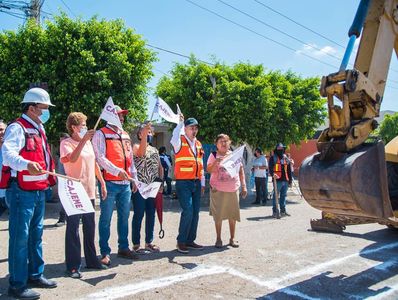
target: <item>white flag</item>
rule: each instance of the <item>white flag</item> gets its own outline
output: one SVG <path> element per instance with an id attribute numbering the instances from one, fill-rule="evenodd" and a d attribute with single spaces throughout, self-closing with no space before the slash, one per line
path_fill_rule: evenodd
<path id="1" fill-rule="evenodd" d="M 138 179 L 133 179 L 136 186 L 139 192 L 144 199 L 151 198 L 155 198 L 159 190 L 161 183 L 162 182 L 155 182 L 148 184 L 146 184 L 137 180 Z"/>
<path id="2" fill-rule="evenodd" d="M 110 124 L 114 125 L 122 129 L 122 125 L 120 121 L 119 117 L 116 111 L 115 106 L 113 102 L 112 97 L 109 97 L 107 102 L 100 116 L 100 118 L 106 121 Z"/>
<path id="3" fill-rule="evenodd" d="M 83 186 L 80 182 L 62 178 L 63 177 L 58 177 L 58 191 L 59 197 L 64 208 L 68 216 L 79 214 L 91 213 L 95 211 L 90 200 Z"/>
<path id="4" fill-rule="evenodd" d="M 179 115 L 174 113 L 167 103 L 159 97 L 158 97 L 155 105 L 154 112 L 157 112 L 159 115 L 161 117 L 167 121 L 170 122 L 177 124 L 179 123 L 179 119 L 180 119 Z"/>
<path id="5" fill-rule="evenodd" d="M 243 155 L 245 146 L 241 146 L 228 155 L 221 161 L 220 166 L 221 166 L 228 172 L 231 177 L 235 177 L 239 172 L 240 167 L 243 162 Z"/>

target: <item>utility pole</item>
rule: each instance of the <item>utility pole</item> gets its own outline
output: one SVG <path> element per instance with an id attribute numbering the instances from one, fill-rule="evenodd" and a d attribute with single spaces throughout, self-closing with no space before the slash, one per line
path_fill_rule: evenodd
<path id="1" fill-rule="evenodd" d="M 44 0 L 31 0 L 30 3 L 30 8 L 27 12 L 27 17 L 35 19 L 37 24 L 40 25 L 40 14 L 41 8 L 44 2 Z"/>

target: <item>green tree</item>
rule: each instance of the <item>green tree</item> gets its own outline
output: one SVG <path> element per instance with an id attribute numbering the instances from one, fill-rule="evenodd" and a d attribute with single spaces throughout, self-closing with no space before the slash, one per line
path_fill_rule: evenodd
<path id="1" fill-rule="evenodd" d="M 386 145 L 389 142 L 398 135 L 398 113 L 395 113 L 391 115 L 386 115 L 379 127 L 378 130 L 378 134 Z"/>
<path id="2" fill-rule="evenodd" d="M 44 27 L 39 27 L 33 21 L 28 22 L 16 31 L 7 31 L 0 33 L 0 116 L 8 121 L 20 115 L 20 103 L 31 82 L 47 82 L 50 96 L 56 107 L 51 109 L 51 117 L 46 127 L 50 140 L 55 141 L 59 132 L 65 131 L 65 123 L 67 115 L 73 111 L 80 111 L 88 115 L 88 125 L 92 128 L 98 117 L 108 97 L 112 96 L 115 103 L 130 110 L 129 117 L 141 121 L 145 119 L 146 96 L 147 92 L 146 84 L 152 76 L 152 64 L 155 59 L 155 54 L 146 48 L 143 39 L 131 29 L 126 28 L 121 20 L 109 21 L 93 18 L 87 21 L 70 19 L 65 14 L 61 14 L 52 22 L 47 22 Z"/>
<path id="3" fill-rule="evenodd" d="M 185 65 L 176 63 L 171 72 L 171 77 L 163 77 L 158 84 L 156 93 L 174 108 L 177 103 L 186 117 L 192 116 L 197 118 L 201 126 L 199 136 L 203 142 L 212 143 L 216 135 L 222 132 L 229 134 L 234 143 L 240 143 L 245 142 L 252 146 L 260 146 L 266 149 L 272 149 L 279 140 L 286 144 L 297 143 L 313 134 L 315 129 L 322 123 L 326 114 L 324 105 L 325 101 L 319 96 L 319 78 L 302 78 L 292 72 L 283 73 L 278 71 L 265 72 L 261 65 L 252 65 L 245 63 L 239 63 L 233 66 L 217 63 L 213 67 L 197 61 L 193 56 L 189 63 Z"/>

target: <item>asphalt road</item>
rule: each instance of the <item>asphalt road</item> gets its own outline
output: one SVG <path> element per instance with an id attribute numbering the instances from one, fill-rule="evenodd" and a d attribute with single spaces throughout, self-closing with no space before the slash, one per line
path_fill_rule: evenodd
<path id="1" fill-rule="evenodd" d="M 215 234 L 213 219 L 209 216 L 206 200 L 201 212 L 197 241 L 206 247 L 201 251 L 192 251 L 187 255 L 177 253 L 175 247 L 179 216 L 177 200 L 165 200 L 164 227 L 166 235 L 163 240 L 155 239 L 155 243 L 161 247 L 161 253 L 143 255 L 136 261 L 124 260 L 112 255 L 112 268 L 102 271 L 94 271 L 82 270 L 83 278 L 79 280 L 70 278 L 65 275 L 64 255 L 64 242 L 65 227 L 57 228 L 51 226 L 57 221 L 57 204 L 48 204 L 45 222 L 44 240 L 45 276 L 57 280 L 59 287 L 52 290 L 38 290 L 42 295 L 42 299 L 198 299 L 391 299 L 398 299 L 398 233 L 377 224 L 348 226 L 344 234 L 317 233 L 310 230 L 309 219 L 320 217 L 320 212 L 313 209 L 303 200 L 289 192 L 288 211 L 292 216 L 276 220 L 271 217 L 271 206 L 252 206 L 253 197 L 241 201 L 241 221 L 237 226 L 237 239 L 241 247 L 234 249 L 227 246 L 221 249 L 214 248 Z M 8 232 L 8 223 L 3 215 L 0 222 L 0 299 L 8 299 L 6 295 L 8 283 L 7 266 Z M 116 214 L 114 214 L 110 244 L 115 253 L 117 247 L 116 224 Z M 227 221 L 223 228 L 223 239 L 225 243 L 229 240 Z M 155 236 L 159 229 L 156 223 Z"/>

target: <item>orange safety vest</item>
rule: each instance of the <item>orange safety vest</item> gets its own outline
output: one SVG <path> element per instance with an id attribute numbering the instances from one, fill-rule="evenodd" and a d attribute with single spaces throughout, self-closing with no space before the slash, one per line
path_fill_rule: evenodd
<path id="1" fill-rule="evenodd" d="M 282 177 L 282 166 L 281 161 L 277 155 L 274 155 L 274 161 L 276 156 L 277 160 L 276 163 L 275 161 L 273 172 L 274 170 L 274 174 L 276 174 L 279 178 L 280 180 Z M 287 182 L 288 180 L 289 182 L 288 167 L 288 160 L 286 156 L 284 155 L 283 163 L 283 167 L 285 172 Z"/>
<path id="2" fill-rule="evenodd" d="M 203 166 L 203 158 L 204 152 L 201 144 L 197 139 L 195 143 L 196 151 L 196 157 L 185 136 L 181 135 L 181 147 L 179 151 L 175 155 L 175 168 L 174 172 L 176 180 L 189 180 L 200 179 L 204 173 Z"/>
<path id="3" fill-rule="evenodd" d="M 131 139 L 127 132 L 123 131 L 121 135 L 116 132 L 112 129 L 108 127 L 104 127 L 99 130 L 104 134 L 106 145 L 106 150 L 105 154 L 107 159 L 117 167 L 125 170 L 130 177 L 132 176 L 130 170 L 132 163 L 132 159 L 131 161 L 132 154 Z M 110 181 L 123 181 L 119 176 L 115 176 L 103 169 L 103 176 L 105 180 Z"/>

